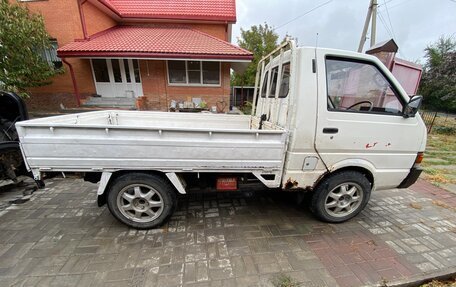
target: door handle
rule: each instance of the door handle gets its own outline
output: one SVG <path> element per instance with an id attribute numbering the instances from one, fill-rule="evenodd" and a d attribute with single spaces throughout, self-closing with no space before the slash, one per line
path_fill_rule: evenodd
<path id="1" fill-rule="evenodd" d="M 334 134 L 338 133 L 338 128 L 323 128 L 323 133 L 330 134 Z"/>

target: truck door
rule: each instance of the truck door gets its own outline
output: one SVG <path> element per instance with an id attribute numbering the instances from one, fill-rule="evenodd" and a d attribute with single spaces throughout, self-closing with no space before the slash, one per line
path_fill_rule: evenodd
<path id="1" fill-rule="evenodd" d="M 377 59 L 358 55 L 354 53 L 340 54 L 333 51 L 323 49 L 316 51 L 318 80 L 318 112 L 315 147 L 321 158 L 330 171 L 343 167 L 356 166 L 365 168 L 371 171 L 375 178 L 375 186 L 379 189 L 396 187 L 407 175 L 414 163 L 417 153 L 420 149 L 424 135 L 422 124 L 418 117 L 406 118 L 402 117 L 402 109 L 408 100 L 408 97 L 391 74 Z"/>

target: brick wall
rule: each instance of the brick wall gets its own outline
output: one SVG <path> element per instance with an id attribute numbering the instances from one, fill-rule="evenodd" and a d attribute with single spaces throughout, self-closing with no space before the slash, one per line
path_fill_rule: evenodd
<path id="1" fill-rule="evenodd" d="M 224 104 L 220 102 L 225 101 L 225 111 L 228 111 L 229 105 L 230 83 L 230 67 L 228 63 L 221 63 L 221 82 L 219 87 L 189 86 L 176 86 L 168 85 L 166 65 L 166 61 L 148 60 L 140 61 L 141 76 L 143 87 L 143 92 L 147 99 L 148 108 L 154 110 L 167 110 L 170 104 L 171 100 L 181 101 L 185 101 L 190 97 L 198 97 L 207 102 L 208 107 L 217 106 L 217 101 L 220 110 Z"/>
<path id="2" fill-rule="evenodd" d="M 25 102 L 29 111 L 50 112 L 54 112 L 59 111 L 62 104 L 65 108 L 72 107 L 77 107 L 77 102 L 74 93 L 66 93 L 46 92 L 42 93 L 38 92 L 31 92 L 29 98 L 25 99 Z M 92 94 L 90 93 L 82 93 L 80 95 L 81 101 L 83 101 Z"/>

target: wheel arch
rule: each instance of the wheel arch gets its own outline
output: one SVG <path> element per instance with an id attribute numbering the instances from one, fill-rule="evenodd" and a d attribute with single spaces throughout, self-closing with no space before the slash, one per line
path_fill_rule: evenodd
<path id="1" fill-rule="evenodd" d="M 335 164 L 330 167 L 328 172 L 326 173 L 315 183 L 314 188 L 319 184 L 325 179 L 330 176 L 334 175 L 334 174 L 346 171 L 356 171 L 362 173 L 368 180 L 371 184 L 373 190 L 375 182 L 375 168 L 370 162 L 363 160 L 345 160 Z"/>
<path id="2" fill-rule="evenodd" d="M 156 175 L 161 177 L 167 181 L 175 188 L 176 192 L 185 193 L 185 189 L 183 184 L 175 174 L 176 173 L 170 173 L 175 176 L 173 178 L 168 175 L 169 173 L 162 172 L 157 170 L 120 170 L 112 172 L 102 172 L 101 174 L 100 183 L 97 192 L 97 202 L 99 207 L 103 206 L 107 201 L 107 191 L 111 186 L 114 181 L 118 178 L 123 175 L 133 173 L 142 173 L 152 175 Z"/>

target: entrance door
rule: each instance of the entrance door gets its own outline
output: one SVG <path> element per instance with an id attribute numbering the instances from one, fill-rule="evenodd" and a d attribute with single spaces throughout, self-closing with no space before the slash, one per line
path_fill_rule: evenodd
<path id="1" fill-rule="evenodd" d="M 103 97 L 124 97 L 131 98 L 141 96 L 143 95 L 138 59 L 92 59 L 91 61 L 96 89 L 97 93 Z"/>
<path id="2" fill-rule="evenodd" d="M 359 166 L 375 172 L 377 187 L 383 189 L 397 186 L 406 176 L 413 165 L 418 152 L 422 144 L 424 131 L 417 117 L 406 118 L 402 117 L 402 109 L 409 98 L 396 82 L 385 77 L 392 74 L 377 60 L 368 60 L 356 59 L 352 53 L 346 57 L 332 56 L 330 52 L 323 49 L 318 51 L 317 62 L 317 69 L 319 81 L 318 93 L 319 101 L 316 137 L 316 148 L 327 167 L 332 170 L 344 167 L 344 161 L 357 162 Z"/>

